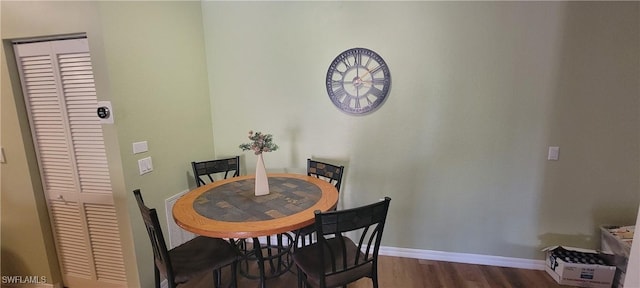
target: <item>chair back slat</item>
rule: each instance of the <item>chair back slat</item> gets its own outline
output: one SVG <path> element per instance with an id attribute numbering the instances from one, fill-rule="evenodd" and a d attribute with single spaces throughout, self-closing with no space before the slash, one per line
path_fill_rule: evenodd
<path id="1" fill-rule="evenodd" d="M 365 243 L 365 239 L 367 235 L 368 229 L 369 231 L 369 226 L 366 226 L 362 232 L 359 240 L 357 244 L 358 244 L 358 249 L 359 251 L 363 251 L 362 248 L 363 243 Z M 364 260 L 368 260 L 367 259 L 366 255 L 368 255 L 370 246 L 371 240 L 373 240 L 373 237 L 369 237 L 369 241 L 367 242 L 366 253 L 365 255 Z M 360 254 L 357 254 L 356 257 L 355 262 L 358 263 L 358 259 L 360 256 Z"/>
<path id="2" fill-rule="evenodd" d="M 235 156 L 235 157 L 220 159 L 196 162 L 191 162 L 197 188 L 208 183 L 214 182 L 216 179 L 215 175 L 224 173 L 224 175 L 218 175 L 222 179 L 226 179 L 229 177 L 236 177 L 240 175 L 240 167 L 239 156 Z M 209 181 L 205 181 L 207 178 Z"/>

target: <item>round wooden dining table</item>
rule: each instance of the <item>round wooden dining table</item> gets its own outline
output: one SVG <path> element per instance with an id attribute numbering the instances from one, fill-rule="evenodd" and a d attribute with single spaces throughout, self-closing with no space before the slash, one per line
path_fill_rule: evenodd
<path id="1" fill-rule="evenodd" d="M 273 235 L 296 230 L 314 223 L 314 210 L 325 212 L 335 207 L 338 201 L 338 191 L 333 185 L 321 179 L 301 174 L 268 174 L 270 192 L 267 196 L 254 196 L 254 175 L 240 176 L 216 181 L 194 189 L 179 198 L 173 206 L 173 216 L 177 224 L 184 229 L 193 233 L 204 236 L 223 238 L 248 238 Z"/>
<path id="2" fill-rule="evenodd" d="M 265 274 L 262 262 L 263 258 L 258 237 L 284 234 L 305 227 L 314 223 L 315 216 L 314 211 L 318 210 L 324 212 L 334 208 L 338 201 L 338 191 L 332 184 L 315 177 L 299 174 L 280 173 L 282 174 L 268 174 L 269 188 L 269 194 L 261 196 L 255 196 L 254 191 L 255 176 L 251 175 L 235 177 L 216 181 L 189 191 L 178 199 L 174 205 L 172 211 L 174 219 L 177 225 L 190 232 L 204 236 L 220 238 L 245 239 L 253 238 L 255 250 L 260 271 L 261 286 L 265 287 Z"/>

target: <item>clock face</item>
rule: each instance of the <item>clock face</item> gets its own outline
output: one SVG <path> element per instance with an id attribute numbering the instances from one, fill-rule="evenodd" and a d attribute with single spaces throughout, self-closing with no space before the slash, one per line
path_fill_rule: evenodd
<path id="1" fill-rule="evenodd" d="M 389 69 L 386 63 L 378 54 L 371 50 L 364 48 L 353 48 L 345 51 L 338 55 L 333 61 L 329 67 L 326 77 L 326 87 L 328 94 L 334 105 L 346 113 L 357 115 L 366 114 L 374 111 L 379 108 L 387 97 L 389 93 L 391 82 L 391 77 Z"/>

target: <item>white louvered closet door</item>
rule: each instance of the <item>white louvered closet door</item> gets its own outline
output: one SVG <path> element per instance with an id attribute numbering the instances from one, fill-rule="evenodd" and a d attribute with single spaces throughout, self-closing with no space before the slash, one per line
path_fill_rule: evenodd
<path id="1" fill-rule="evenodd" d="M 41 175 L 55 237 L 57 253 L 62 270 L 65 287 L 126 287 L 124 264 L 101 125 L 96 115 L 97 99 L 87 38 L 13 44 L 18 65 Z"/>

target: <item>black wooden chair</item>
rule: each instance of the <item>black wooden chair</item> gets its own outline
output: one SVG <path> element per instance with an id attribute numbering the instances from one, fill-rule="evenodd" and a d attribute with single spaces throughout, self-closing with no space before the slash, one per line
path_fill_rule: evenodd
<path id="1" fill-rule="evenodd" d="M 197 162 L 191 162 L 196 183 L 198 188 L 199 187 L 208 183 L 204 180 L 208 180 L 210 184 L 210 182 L 214 182 L 216 177 L 215 175 L 218 174 L 225 179 L 229 177 L 236 177 L 240 175 L 240 167 L 239 156 L 235 156 L 235 157 Z"/>
<path id="2" fill-rule="evenodd" d="M 334 185 L 339 193 L 343 177 L 344 166 L 338 166 L 333 164 L 307 159 L 307 175 L 322 179 Z M 314 225 L 310 225 L 293 232 L 295 233 L 294 248 L 300 246 L 304 246 L 313 242 L 313 234 L 315 231 Z M 335 211 L 335 207 L 334 209 L 331 211 Z"/>
<path id="3" fill-rule="evenodd" d="M 221 272 L 224 267 L 231 266 L 231 287 L 237 287 L 236 270 L 237 261 L 242 256 L 236 247 L 223 239 L 198 236 L 170 250 L 167 249 L 166 245 L 158 218 L 156 210 L 146 207 L 143 200 L 139 188 L 133 191 L 137 202 L 151 242 L 154 256 L 154 264 L 155 284 L 157 288 L 161 287 L 161 277 L 166 278 L 168 283 L 168 287 L 172 288 L 196 278 L 209 271 L 213 271 L 213 279 L 215 287 L 220 287 L 222 280 Z"/>
<path id="4" fill-rule="evenodd" d="M 293 253 L 292 258 L 298 269 L 298 287 L 312 286 L 317 287 L 344 287 L 348 284 L 364 277 L 372 278 L 374 288 L 378 288 L 377 266 L 378 252 L 390 202 L 390 197 L 385 197 L 382 201 L 356 208 L 336 211 L 324 212 L 316 211 L 314 224 L 317 235 L 317 242 L 297 249 Z M 347 232 L 351 235 L 358 235 L 355 242 L 343 234 Z"/>
<path id="5" fill-rule="evenodd" d="M 335 186 L 338 191 L 340 191 L 344 169 L 344 166 L 339 166 L 323 162 L 307 159 L 307 175 L 322 179 L 331 183 Z"/>

